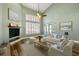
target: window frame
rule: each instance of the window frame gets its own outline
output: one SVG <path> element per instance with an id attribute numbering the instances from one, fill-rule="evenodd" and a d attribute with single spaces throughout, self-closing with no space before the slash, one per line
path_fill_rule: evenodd
<path id="1" fill-rule="evenodd" d="M 31 26 L 31 30 L 30 30 L 31 32 L 28 31 L 28 33 L 26 32 L 26 35 L 36 35 L 36 34 L 40 34 L 42 32 L 40 31 L 40 27 L 41 27 L 41 21 L 37 19 L 37 20 L 35 15 L 31 15 L 31 14 L 25 14 L 25 24 L 30 23 L 31 24 L 30 26 Z M 37 30 L 33 27 L 36 26 L 37 23 L 39 25 L 39 30 L 38 30 L 38 33 L 34 31 Z M 27 20 L 26 16 L 27 17 L 27 15 L 30 15 L 30 17 L 33 17 L 31 18 L 32 20 Z M 27 29 L 25 28 L 25 32 Z M 28 27 L 28 30 L 29 30 L 29 27 Z M 28 24 L 28 26 L 30 25 Z M 26 28 L 26 25 L 25 25 Z M 38 20 L 38 21 L 37 21 Z M 35 29 L 35 30 L 34 30 Z M 30 34 L 29 33 L 30 33 Z"/>
<path id="2" fill-rule="evenodd" d="M 52 34 L 52 24 L 46 23 L 48 24 L 44 24 L 44 34 L 45 34 L 47 35 Z"/>

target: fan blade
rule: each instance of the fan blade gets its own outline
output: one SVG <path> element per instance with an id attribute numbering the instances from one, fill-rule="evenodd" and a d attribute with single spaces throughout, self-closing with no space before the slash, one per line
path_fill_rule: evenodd
<path id="1" fill-rule="evenodd" d="M 44 16 L 48 16 L 46 15 L 41 15 Z"/>

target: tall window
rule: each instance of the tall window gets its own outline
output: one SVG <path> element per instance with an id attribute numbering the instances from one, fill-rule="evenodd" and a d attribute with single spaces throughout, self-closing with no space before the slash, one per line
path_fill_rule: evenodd
<path id="1" fill-rule="evenodd" d="M 32 15 L 25 15 L 26 19 L 26 33 L 27 35 L 34 34 L 40 34 L 40 20 L 37 19 L 36 16 Z"/>
<path id="2" fill-rule="evenodd" d="M 47 34 L 52 34 L 52 24 L 46 24 L 44 27 L 44 33 Z"/>

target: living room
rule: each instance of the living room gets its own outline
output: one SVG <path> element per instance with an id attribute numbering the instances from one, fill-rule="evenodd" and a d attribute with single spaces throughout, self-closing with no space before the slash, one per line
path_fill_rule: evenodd
<path id="1" fill-rule="evenodd" d="M 0 34 L 1 38 L 0 36 L 0 55 L 3 56 L 79 56 L 79 32 L 78 34 L 79 30 L 78 31 L 79 27 L 76 26 L 78 26 L 79 18 L 79 3 L 0 3 Z"/>

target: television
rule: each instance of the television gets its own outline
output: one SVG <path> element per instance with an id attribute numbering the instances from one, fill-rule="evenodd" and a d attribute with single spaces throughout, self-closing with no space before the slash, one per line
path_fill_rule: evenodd
<path id="1" fill-rule="evenodd" d="M 9 28 L 9 38 L 11 38 L 16 37 L 20 35 L 20 28 Z"/>

